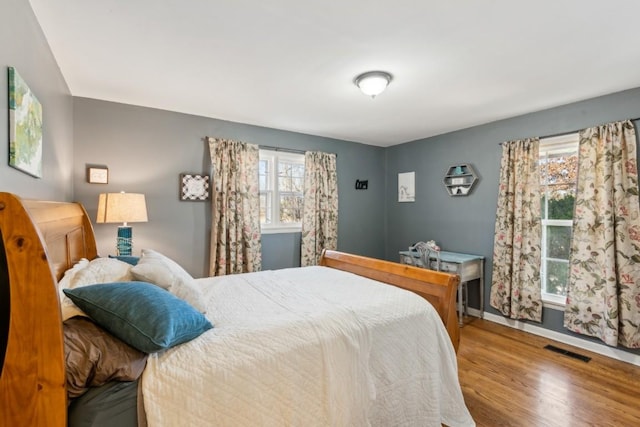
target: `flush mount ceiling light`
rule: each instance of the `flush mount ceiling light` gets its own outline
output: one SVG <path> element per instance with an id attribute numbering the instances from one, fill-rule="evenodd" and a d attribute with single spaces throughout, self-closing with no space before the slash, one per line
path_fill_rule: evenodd
<path id="1" fill-rule="evenodd" d="M 374 98 L 385 90 L 389 83 L 391 82 L 392 78 L 391 74 L 381 71 L 370 71 L 362 74 L 356 77 L 354 81 L 355 85 L 358 86 L 363 93 Z"/>

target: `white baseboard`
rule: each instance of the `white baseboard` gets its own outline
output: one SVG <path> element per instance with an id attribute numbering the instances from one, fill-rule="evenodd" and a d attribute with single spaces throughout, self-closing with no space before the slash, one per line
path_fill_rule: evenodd
<path id="1" fill-rule="evenodd" d="M 550 339 L 612 358 L 617 360 L 635 365 L 640 367 L 640 355 L 635 354 L 624 351 L 601 344 L 585 340 L 550 330 L 525 322 L 518 321 L 506 318 L 502 316 L 484 312 L 484 319 L 489 321 L 507 326 Z M 477 317 L 480 315 L 480 311 L 475 309 L 469 308 L 468 313 Z"/>
<path id="2" fill-rule="evenodd" d="M 469 315 L 476 317 L 481 317 L 481 313 L 480 310 L 474 308 L 468 307 L 467 311 Z"/>

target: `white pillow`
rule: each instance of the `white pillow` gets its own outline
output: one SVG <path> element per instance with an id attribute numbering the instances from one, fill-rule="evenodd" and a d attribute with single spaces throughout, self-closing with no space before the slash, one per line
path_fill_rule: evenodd
<path id="1" fill-rule="evenodd" d="M 91 261 L 83 259 L 66 272 L 58 285 L 58 289 L 60 297 L 61 312 L 63 321 L 75 316 L 88 316 L 83 312 L 63 293 L 63 289 L 72 289 L 94 284 L 128 281 L 132 281 L 131 265 L 116 259 L 106 258 L 97 258 Z"/>
<path id="2" fill-rule="evenodd" d="M 136 280 L 152 283 L 168 291 L 177 297 L 185 301 L 202 313 L 206 313 L 206 308 L 202 298 L 202 294 L 200 289 L 191 275 L 178 264 L 174 261 L 160 253 L 149 249 L 142 249 L 140 258 L 136 266 L 131 269 L 132 274 Z"/>
<path id="3" fill-rule="evenodd" d="M 62 321 L 79 314 L 75 312 L 80 310 L 75 305 L 63 292 L 64 289 L 69 289 L 71 286 L 71 281 L 79 271 L 87 267 L 89 263 L 89 259 L 83 258 L 69 269 L 65 273 L 58 283 L 58 291 L 62 317 Z M 79 315 L 83 315 L 81 311 Z"/>

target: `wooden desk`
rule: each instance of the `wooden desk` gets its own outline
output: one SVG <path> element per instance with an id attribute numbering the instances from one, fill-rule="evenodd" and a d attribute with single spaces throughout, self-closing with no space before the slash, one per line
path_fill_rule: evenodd
<path id="1" fill-rule="evenodd" d="M 463 295 L 463 289 L 467 289 L 469 281 L 479 279 L 480 309 L 480 317 L 483 318 L 484 306 L 484 274 L 483 270 L 484 260 L 484 256 L 443 251 L 440 251 L 440 271 L 456 274 L 460 276 L 460 282 L 458 286 L 458 312 L 459 322 L 462 327 L 463 323 L 463 314 L 467 314 L 468 302 L 466 296 L 468 295 Z M 417 251 L 407 251 L 399 251 L 400 259 L 400 263 L 438 270 L 437 261 L 434 251 L 430 253 L 429 266 L 423 266 L 420 255 Z"/>

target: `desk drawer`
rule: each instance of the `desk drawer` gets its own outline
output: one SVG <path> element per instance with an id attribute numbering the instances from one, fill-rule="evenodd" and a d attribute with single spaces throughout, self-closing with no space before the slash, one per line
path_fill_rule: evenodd
<path id="1" fill-rule="evenodd" d="M 482 260 L 475 260 L 462 263 L 462 264 L 454 262 L 441 261 L 439 270 L 443 272 L 454 274 L 458 274 L 460 277 L 460 281 L 463 282 L 480 278 L 481 272 L 481 264 Z M 421 267 L 423 266 L 420 258 L 401 254 L 400 259 L 400 263 Z M 430 259 L 429 268 L 433 270 L 438 270 L 438 262 L 434 259 Z"/>
<path id="2" fill-rule="evenodd" d="M 441 260 L 440 265 L 440 271 L 449 273 L 460 274 L 459 270 L 460 264 L 447 262 L 442 262 Z M 430 265 L 431 263 L 431 269 L 437 269 L 437 261 L 431 260 Z"/>
<path id="3" fill-rule="evenodd" d="M 476 279 L 480 277 L 480 262 L 469 262 L 462 264 L 450 262 L 441 261 L 440 266 L 440 271 L 454 274 L 458 274 L 460 277 L 460 281 L 463 282 Z M 436 270 L 437 268 L 437 261 L 431 259 L 430 264 L 430 268 Z"/>
<path id="4" fill-rule="evenodd" d="M 419 266 L 417 267 L 422 267 L 422 263 L 420 258 L 405 255 L 401 255 L 400 263 L 410 265 Z"/>
<path id="5" fill-rule="evenodd" d="M 460 264 L 440 261 L 440 271 L 450 273 L 459 274 Z M 420 267 L 423 266 L 421 258 L 412 257 L 408 256 L 402 256 L 401 262 L 404 264 L 413 265 Z M 438 263 L 435 259 L 430 259 L 429 268 L 433 270 L 438 270 Z"/>

